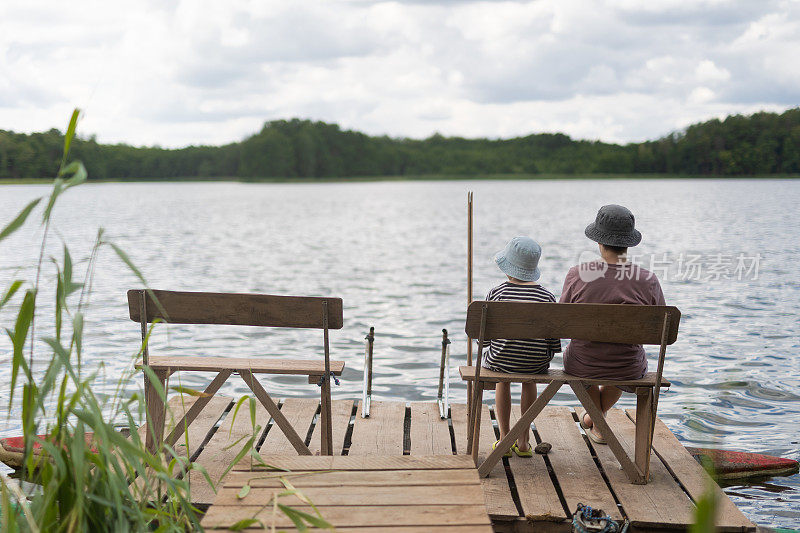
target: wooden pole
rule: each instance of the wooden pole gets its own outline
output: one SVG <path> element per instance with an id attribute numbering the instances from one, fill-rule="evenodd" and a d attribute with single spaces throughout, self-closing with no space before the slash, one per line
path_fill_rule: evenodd
<path id="1" fill-rule="evenodd" d="M 467 307 L 472 303 L 473 275 L 473 191 L 468 191 L 468 220 L 467 243 Z M 471 402 L 473 394 L 473 382 L 467 382 L 467 412 L 471 414 Z M 472 340 L 469 336 L 467 339 L 467 366 L 472 366 Z"/>

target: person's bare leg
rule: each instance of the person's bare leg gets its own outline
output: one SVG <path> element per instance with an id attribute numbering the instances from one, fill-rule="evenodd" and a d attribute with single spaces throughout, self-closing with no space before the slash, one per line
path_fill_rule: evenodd
<path id="1" fill-rule="evenodd" d="M 588 386 L 587 392 L 595 405 L 602 410 L 602 403 L 601 392 L 599 387 L 595 385 Z M 590 416 L 588 412 L 584 411 L 583 418 L 583 425 L 589 428 L 593 428 L 593 423 Z"/>
<path id="2" fill-rule="evenodd" d="M 537 397 L 537 385 L 533 382 L 529 382 L 527 383 L 522 383 L 521 402 L 520 406 L 521 408 L 521 414 L 525 413 L 535 401 Z M 530 429 L 521 435 L 517 440 L 517 445 L 521 451 L 525 451 L 529 449 L 530 444 L 529 443 Z"/>
<path id="3" fill-rule="evenodd" d="M 613 405 L 618 401 L 622 394 L 622 390 L 614 386 L 590 386 L 587 392 L 595 404 L 602 412 L 604 416 Z M 600 433 L 594 426 L 589 413 L 584 413 L 584 417 L 583 421 L 585 426 L 589 428 L 597 437 L 603 437 Z"/>
<path id="4" fill-rule="evenodd" d="M 500 432 L 500 436 L 501 440 L 509 431 L 510 413 L 511 406 L 510 387 L 510 383 L 506 382 L 496 382 L 495 399 L 495 412 Z"/>
<path id="5" fill-rule="evenodd" d="M 608 411 L 620 398 L 623 392 L 622 390 L 614 386 L 600 386 L 601 400 L 600 408 L 605 416 Z"/>

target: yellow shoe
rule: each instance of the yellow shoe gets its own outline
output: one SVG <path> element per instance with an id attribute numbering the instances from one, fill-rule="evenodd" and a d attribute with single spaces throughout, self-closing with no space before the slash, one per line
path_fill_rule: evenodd
<path id="1" fill-rule="evenodd" d="M 502 456 L 504 457 L 508 457 L 508 458 L 512 457 L 512 453 L 511 450 L 509 450 Z M 501 441 L 497 440 L 492 446 L 492 450 L 494 450 L 499 443 Z M 516 446 L 516 444 L 513 445 Z"/>
<path id="2" fill-rule="evenodd" d="M 528 449 L 525 451 L 520 450 L 520 449 L 515 441 L 511 449 L 518 457 L 526 458 L 530 458 L 533 454 L 531 444 L 529 443 Z"/>

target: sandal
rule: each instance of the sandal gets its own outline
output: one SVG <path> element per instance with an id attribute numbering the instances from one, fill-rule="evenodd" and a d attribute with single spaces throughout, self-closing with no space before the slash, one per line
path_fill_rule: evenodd
<path id="1" fill-rule="evenodd" d="M 508 458 L 512 457 L 512 452 L 513 451 L 509 450 L 502 456 Z M 499 443 L 501 441 L 497 440 L 492 446 L 492 450 L 494 450 Z M 514 444 L 514 447 L 516 447 L 516 444 Z"/>
<path id="2" fill-rule="evenodd" d="M 592 431 L 594 424 L 590 426 L 585 425 L 584 421 L 585 417 L 588 413 L 584 412 L 580 420 L 580 427 L 582 428 L 589 439 L 598 444 L 607 444 L 606 440 L 603 437 L 599 436 Z"/>
<path id="3" fill-rule="evenodd" d="M 522 451 L 519 447 L 515 441 L 511 449 L 518 457 L 527 458 L 532 457 L 533 453 L 530 443 L 526 451 Z"/>
<path id="4" fill-rule="evenodd" d="M 606 440 L 602 437 L 595 434 L 591 429 L 587 429 L 585 432 L 588 437 L 593 441 L 598 444 L 603 444 L 603 445 L 607 444 Z"/>
<path id="5" fill-rule="evenodd" d="M 579 423 L 581 428 L 587 431 L 590 430 L 593 425 L 591 426 L 586 425 L 584 421 L 585 417 L 589 414 L 587 412 L 583 412 L 580 418 L 580 423 Z"/>

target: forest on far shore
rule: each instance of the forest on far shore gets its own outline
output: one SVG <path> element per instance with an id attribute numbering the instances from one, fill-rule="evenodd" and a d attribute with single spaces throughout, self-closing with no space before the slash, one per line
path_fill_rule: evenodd
<path id="1" fill-rule="evenodd" d="M 177 149 L 99 144 L 92 138 L 73 141 L 72 157 L 83 161 L 91 179 L 120 179 L 237 178 L 241 179 L 378 177 L 383 176 L 431 176 L 615 174 L 663 174 L 717 176 L 800 174 L 800 110 L 798 106 L 780 114 L 761 112 L 747 116 L 735 115 L 696 124 L 657 140 L 619 145 L 596 141 L 574 140 L 563 134 L 538 134 L 499 140 L 446 137 L 437 134 L 423 140 L 369 136 L 359 132 L 340 129 L 338 125 L 299 119 L 270 121 L 257 133 L 241 141 L 221 146 L 193 146 Z M 58 169 L 64 135 L 54 128 L 47 132 L 26 134 L 0 130 L 0 179 L 24 179 L 52 177 Z"/>

